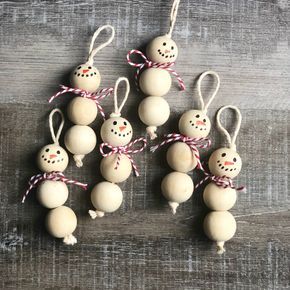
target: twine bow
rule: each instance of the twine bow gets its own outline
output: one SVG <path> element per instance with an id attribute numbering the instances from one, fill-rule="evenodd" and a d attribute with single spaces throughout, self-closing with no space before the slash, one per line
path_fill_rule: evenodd
<path id="1" fill-rule="evenodd" d="M 135 174 L 138 178 L 139 174 L 136 164 L 130 154 L 134 154 L 142 152 L 142 151 L 146 148 L 147 144 L 146 138 L 142 137 L 135 140 L 124 146 L 113 146 L 107 143 L 102 143 L 100 146 L 100 151 L 103 157 L 108 157 L 114 154 L 118 154 L 118 155 L 115 168 L 113 169 L 117 170 L 120 164 L 120 159 L 122 154 L 126 155 L 129 159 L 131 163 Z M 142 147 L 137 149 L 133 149 L 132 146 L 139 142 L 143 143 Z M 110 151 L 107 153 L 104 152 L 104 148 L 108 148 Z"/>
<path id="2" fill-rule="evenodd" d="M 236 187 L 232 179 L 226 176 L 222 176 L 222 177 L 214 175 L 210 173 L 209 173 L 202 168 L 203 172 L 205 175 L 205 177 L 198 183 L 197 184 L 195 188 L 197 189 L 198 187 L 202 185 L 205 181 L 210 180 L 216 184 L 217 186 L 225 188 L 230 188 L 234 189 L 238 191 L 245 191 L 246 189 L 244 186 Z"/>
<path id="3" fill-rule="evenodd" d="M 78 95 L 82 97 L 90 99 L 94 101 L 104 120 L 105 120 L 105 114 L 103 109 L 100 103 L 101 100 L 113 93 L 114 89 L 112 88 L 105 88 L 98 91 L 92 93 L 85 90 L 76 88 L 72 88 L 62 85 L 60 85 L 60 86 L 62 90 L 58 92 L 49 99 L 48 102 L 50 103 L 55 99 L 61 95 L 65 94 L 66 93 L 73 93 Z"/>
<path id="4" fill-rule="evenodd" d="M 79 182 L 75 180 L 71 180 L 65 177 L 65 176 L 62 172 L 52 171 L 54 172 L 46 173 L 42 173 L 35 175 L 31 177 L 28 183 L 29 185 L 29 187 L 23 196 L 22 202 L 23 204 L 25 200 L 30 191 L 35 187 L 36 187 L 39 182 L 46 180 L 57 181 L 61 181 L 67 184 L 73 184 L 82 187 L 85 191 L 87 188 L 87 184 Z"/>
<path id="5" fill-rule="evenodd" d="M 182 79 L 178 73 L 173 69 L 172 68 L 175 64 L 175 62 L 160 63 L 156 63 L 149 60 L 141 51 L 133 49 L 134 50 L 129 51 L 127 55 L 127 60 L 128 64 L 132 66 L 137 68 L 135 75 L 134 74 L 136 86 L 138 87 L 138 83 L 140 72 L 145 68 L 160 68 L 166 70 L 177 78 L 181 91 L 185 90 L 185 85 Z M 137 54 L 142 57 L 144 61 L 142 62 L 133 62 L 130 57 L 135 54 Z"/>
<path id="6" fill-rule="evenodd" d="M 170 133 L 172 134 L 165 135 L 165 140 L 163 141 L 159 144 L 155 146 L 152 146 L 150 149 L 151 152 L 154 152 L 159 148 L 166 144 L 168 144 L 176 141 L 180 141 L 187 144 L 191 149 L 197 161 L 197 168 L 199 169 L 203 169 L 202 165 L 200 161 L 200 156 L 197 147 L 202 148 L 207 148 L 211 146 L 211 142 L 210 139 L 206 138 L 193 138 L 185 136 L 181 134 L 174 133 Z"/>

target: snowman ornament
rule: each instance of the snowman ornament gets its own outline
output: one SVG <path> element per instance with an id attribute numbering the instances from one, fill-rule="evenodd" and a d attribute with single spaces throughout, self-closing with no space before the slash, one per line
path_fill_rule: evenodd
<path id="1" fill-rule="evenodd" d="M 217 127 L 222 134 L 226 137 L 228 147 L 219 148 L 211 154 L 208 164 L 210 172 L 210 174 L 203 169 L 206 176 L 198 185 L 198 186 L 208 179 L 210 182 L 205 188 L 203 194 L 203 199 L 208 208 L 212 210 L 205 218 L 203 225 L 205 233 L 210 239 L 216 242 L 217 248 L 217 253 L 221 254 L 225 252 L 224 243 L 232 238 L 236 231 L 236 222 L 234 217 L 229 211 L 234 205 L 236 201 L 237 195 L 236 191 L 245 190 L 245 187 L 236 187 L 233 183 L 232 179 L 238 175 L 242 167 L 242 160 L 236 150 L 236 140 L 241 124 L 241 114 L 238 108 L 234 106 L 223 106 L 218 112 L 216 117 L 217 121 Z M 230 109 L 234 110 L 237 116 L 237 122 L 233 137 L 231 137 L 227 130 L 221 125 L 220 119 L 221 113 L 226 109 Z"/>
<path id="2" fill-rule="evenodd" d="M 165 140 L 155 146 L 151 147 L 151 152 L 153 152 L 164 145 L 169 144 L 174 142 L 167 151 L 166 159 L 168 164 L 174 171 L 170 173 L 162 180 L 161 187 L 163 195 L 168 201 L 174 215 L 180 203 L 187 201 L 191 196 L 194 189 L 194 185 L 191 178 L 186 174 L 196 168 L 201 169 L 200 156 L 198 148 L 208 148 L 211 144 L 210 139 L 207 138 L 211 128 L 211 124 L 207 115 L 207 111 L 209 106 L 215 97 L 220 87 L 220 80 L 218 74 L 213 71 L 207 71 L 200 75 L 197 84 L 197 88 L 201 109 L 199 110 L 195 109 L 187 111 L 181 115 L 178 126 L 180 133 L 172 133 L 165 136 Z M 214 91 L 205 105 L 201 90 L 201 86 L 202 80 L 207 76 L 213 76 L 216 80 L 217 83 Z"/>
<path id="3" fill-rule="evenodd" d="M 68 93 L 72 93 L 76 95 L 69 104 L 67 110 L 67 115 L 71 122 L 75 124 L 66 132 L 65 139 L 66 148 L 72 153 L 77 167 L 83 166 L 83 158 L 95 148 L 97 140 L 96 141 L 96 136 L 92 128 L 88 126 L 90 124 L 95 120 L 99 111 L 104 120 L 105 118 L 105 114 L 100 102 L 103 98 L 113 93 L 113 88 L 105 88 L 98 91 L 101 81 L 101 77 L 99 71 L 94 65 L 94 57 L 98 52 L 112 42 L 114 38 L 115 32 L 114 28 L 110 25 L 105 25 L 97 29 L 92 38 L 90 46 L 88 58 L 86 63 L 78 65 L 71 74 L 70 81 L 73 88 L 61 85 L 62 90 L 57 93 L 48 100 L 50 102 L 62 95 Z M 106 29 L 111 30 L 111 34 L 108 40 L 94 49 L 94 45 L 95 41 L 100 33 Z"/>
<path id="4" fill-rule="evenodd" d="M 23 197 L 22 202 L 23 204 L 27 196 L 32 189 L 37 187 L 37 198 L 41 205 L 49 209 L 53 209 L 48 213 L 46 220 L 47 229 L 53 237 L 63 238 L 64 243 L 72 245 L 76 243 L 76 239 L 72 234 L 76 228 L 77 222 L 76 215 L 70 208 L 62 205 L 67 201 L 69 190 L 68 192 L 67 184 L 73 184 L 82 187 L 85 191 L 87 186 L 88 185 L 77 181 L 68 179 L 62 172 L 67 168 L 69 159 L 66 151 L 59 144 L 59 139 L 64 123 L 64 117 L 62 112 L 58 109 L 53 109 L 49 116 L 49 123 L 51 135 L 53 143 L 42 147 L 37 156 L 37 163 L 39 168 L 43 173 L 32 176 L 29 182 L 29 187 Z M 53 127 L 53 117 L 57 112 L 61 118 L 61 123 L 56 134 Z"/>
<path id="5" fill-rule="evenodd" d="M 158 127 L 166 123 L 170 114 L 170 108 L 168 102 L 163 97 L 169 92 L 172 82 L 170 74 L 176 77 L 179 83 L 181 90 L 185 90 L 185 86 L 183 81 L 176 71 L 173 68 L 178 55 L 178 47 L 174 40 L 171 38 L 177 15 L 178 8 L 180 0 L 175 0 L 172 7 L 170 19 L 170 27 L 167 34 L 155 38 L 147 45 L 146 52 L 147 58 L 140 50 L 132 50 L 128 52 L 127 57 L 128 64 L 136 68 L 135 79 L 136 83 L 144 94 L 148 96 L 139 104 L 138 113 L 141 120 L 147 126 L 146 130 L 151 139 L 155 139 L 157 136 L 156 131 Z M 143 62 L 137 63 L 132 61 L 131 58 L 134 55 L 139 55 L 143 60 Z"/>
<path id="6" fill-rule="evenodd" d="M 89 210 L 90 216 L 94 219 L 97 217 L 103 217 L 105 213 L 110 213 L 116 211 L 121 206 L 123 199 L 123 192 L 117 184 L 122 182 L 129 178 L 133 167 L 135 175 L 140 176 L 136 165 L 131 155 L 142 152 L 145 148 L 147 144 L 146 139 L 143 137 L 136 139 L 132 142 L 133 130 L 129 121 L 121 116 L 121 111 L 127 100 L 130 89 L 128 78 L 120 77 L 116 82 L 114 90 L 114 104 L 115 110 L 103 124 L 101 128 L 101 137 L 104 143 L 100 144 L 100 151 L 103 157 L 100 166 L 100 170 L 103 177 L 106 181 L 98 183 L 93 189 L 91 193 L 91 201 L 96 210 Z M 118 105 L 118 97 L 117 92 L 119 84 L 123 81 L 126 85 L 125 97 L 119 107 Z M 142 145 L 137 148 L 134 148 L 138 143 Z"/>

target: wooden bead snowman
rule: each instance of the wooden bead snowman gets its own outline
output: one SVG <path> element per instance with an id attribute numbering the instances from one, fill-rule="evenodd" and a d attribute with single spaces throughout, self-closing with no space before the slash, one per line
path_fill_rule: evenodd
<path id="1" fill-rule="evenodd" d="M 203 224 L 206 235 L 217 244 L 218 253 L 221 254 L 225 251 L 224 247 L 224 243 L 233 237 L 236 231 L 236 221 L 232 214 L 228 212 L 234 205 L 236 201 L 236 190 L 244 190 L 244 187 L 235 188 L 232 179 L 238 175 L 242 167 L 242 162 L 240 157 L 236 150 L 236 139 L 241 123 L 241 115 L 239 109 L 234 106 L 224 106 L 217 112 L 217 128 L 224 134 L 229 145 L 228 147 L 219 148 L 212 153 L 209 159 L 209 167 L 210 173 L 204 172 L 206 176 L 200 183 L 200 184 L 209 179 L 211 181 L 205 188 L 203 195 L 204 202 L 212 211 L 206 216 Z M 237 115 L 237 123 L 235 131 L 232 138 L 226 129 L 221 125 L 220 116 L 224 109 L 231 109 L 235 111 Z"/>
<path id="2" fill-rule="evenodd" d="M 74 184 L 86 189 L 87 185 L 74 180 L 67 179 L 62 172 L 67 168 L 69 159 L 66 151 L 59 144 L 59 139 L 64 123 L 64 117 L 62 112 L 58 109 L 53 109 L 49 116 L 49 122 L 51 135 L 53 143 L 42 147 L 37 156 L 37 163 L 40 170 L 44 172 L 31 177 L 29 183 L 29 187 L 23 197 L 22 202 L 24 203 L 25 200 L 30 191 L 35 187 L 37 187 L 37 197 L 39 202 L 46 208 L 52 209 L 47 216 L 47 229 L 54 237 L 63 238 L 64 243 L 68 244 L 72 244 L 76 243 L 76 239 L 72 234 L 76 227 L 77 221 L 75 213 L 69 208 L 63 205 L 66 201 L 68 197 L 68 189 L 66 184 Z M 61 118 L 61 123 L 56 134 L 55 133 L 53 127 L 53 117 L 57 112 Z M 61 220 L 57 218 L 61 216 Z"/>
<path id="3" fill-rule="evenodd" d="M 152 140 L 157 137 L 156 133 L 157 127 L 163 125 L 168 120 L 170 113 L 170 108 L 168 103 L 163 97 L 169 92 L 172 82 L 170 74 L 174 75 L 178 80 L 181 90 L 185 90 L 185 86 L 181 78 L 173 68 L 176 59 L 178 55 L 178 48 L 174 40 L 171 38 L 173 29 L 175 23 L 180 0 L 175 0 L 172 6 L 170 28 L 167 34 L 154 38 L 149 44 L 146 49 L 147 58 L 140 50 L 131 50 L 127 55 L 127 60 L 130 65 L 137 68 L 135 79 L 140 88 L 145 95 L 149 95 L 140 104 L 138 110 L 139 116 L 142 122 L 147 125 L 146 130 Z M 131 60 L 131 56 L 135 54 L 141 56 L 145 62 L 136 63 Z"/>
<path id="4" fill-rule="evenodd" d="M 201 105 L 201 110 L 197 110 L 197 109 L 186 111 L 181 117 L 178 125 L 180 133 L 173 133 L 166 135 L 166 139 L 158 145 L 151 147 L 151 151 L 153 152 L 161 146 L 174 142 L 169 148 L 166 156 L 168 165 L 175 171 L 170 173 L 162 180 L 161 187 L 163 195 L 168 201 L 174 215 L 180 203 L 187 201 L 191 196 L 194 189 L 194 185 L 191 178 L 186 173 L 195 169 L 196 167 L 202 169 L 198 148 L 205 148 L 209 147 L 211 142 L 207 137 L 211 128 L 211 124 L 206 111 L 219 90 L 220 82 L 218 74 L 213 71 L 206 71 L 198 78 L 197 87 L 199 98 Z M 205 106 L 201 91 L 201 82 L 208 75 L 215 77 L 217 81 L 216 87 L 213 93 Z"/>
<path id="5" fill-rule="evenodd" d="M 135 154 L 143 151 L 147 144 L 146 139 L 142 137 L 131 141 L 133 134 L 133 130 L 129 121 L 121 116 L 121 111 L 127 100 L 130 91 L 130 87 L 128 79 L 124 77 L 120 77 L 115 84 L 114 93 L 114 112 L 110 114 L 110 118 L 104 122 L 101 128 L 101 137 L 104 143 L 100 144 L 100 151 L 103 157 L 100 167 L 101 173 L 106 181 L 97 184 L 93 189 L 91 193 L 91 200 L 96 210 L 89 210 L 89 214 L 93 219 L 97 217 L 103 217 L 105 213 L 110 213 L 116 211 L 121 205 L 123 198 L 123 194 L 121 188 L 115 183 L 120 183 L 126 180 L 130 175 L 133 167 L 136 176 L 139 176 L 137 168 L 130 154 Z M 117 93 L 118 87 L 121 81 L 124 81 L 126 85 L 126 89 L 125 96 L 120 106 L 118 106 Z M 138 143 L 142 143 L 141 147 L 134 149 L 133 146 Z M 103 152 L 107 149 L 108 153 Z"/>
<path id="6" fill-rule="evenodd" d="M 86 63 L 79 65 L 71 74 L 70 80 L 72 88 L 61 85 L 62 90 L 50 98 L 49 102 L 52 102 L 56 98 L 66 93 L 72 93 L 78 95 L 68 104 L 67 113 L 68 117 L 75 125 L 66 132 L 65 139 L 65 144 L 68 150 L 72 153 L 77 167 L 81 167 L 83 164 L 82 159 L 95 148 L 97 140 L 93 129 L 88 126 L 90 124 L 94 121 L 99 110 L 104 119 L 105 115 L 102 107 L 100 104 L 100 100 L 113 92 L 113 88 L 107 88 L 97 91 L 100 85 L 101 79 L 100 73 L 94 65 L 94 56 L 102 49 L 112 42 L 115 34 L 115 31 L 113 27 L 109 25 L 105 25 L 96 30 L 92 38 L 89 51 L 89 55 Z M 106 41 L 94 49 L 94 43 L 99 34 L 106 29 L 111 29 L 111 37 Z"/>

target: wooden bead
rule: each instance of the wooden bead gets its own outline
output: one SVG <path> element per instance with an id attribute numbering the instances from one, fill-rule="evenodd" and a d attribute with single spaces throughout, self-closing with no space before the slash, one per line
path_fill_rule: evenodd
<path id="1" fill-rule="evenodd" d="M 234 235 L 236 231 L 236 223 L 235 219 L 231 213 L 227 211 L 211 211 L 205 218 L 203 225 L 205 234 L 207 235 L 210 240 L 216 241 L 218 249 L 218 253 L 221 254 L 225 251 L 224 248 L 224 242 L 225 242 L 231 239 Z"/>
<path id="2" fill-rule="evenodd" d="M 116 169 L 118 154 L 113 154 L 109 156 L 102 159 L 100 166 L 100 170 L 103 177 L 108 181 L 115 183 L 119 183 L 125 181 L 130 176 L 132 169 L 132 165 L 129 158 L 126 155 L 122 154 L 120 156 L 120 162 L 118 167 Z"/>
<path id="3" fill-rule="evenodd" d="M 122 191 L 119 186 L 110 182 L 105 181 L 99 183 L 92 189 L 91 196 L 91 201 L 94 207 L 99 211 L 106 213 L 110 213 L 115 211 L 121 206 L 123 199 L 123 195 Z"/>
<path id="4" fill-rule="evenodd" d="M 178 49 L 176 43 L 170 38 L 164 35 L 165 36 L 160 36 L 153 39 L 148 45 L 146 49 L 146 54 L 148 58 L 149 59 L 154 62 L 161 63 L 174 62 L 176 59 L 178 55 Z"/>
<path id="5" fill-rule="evenodd" d="M 97 107 L 94 101 L 90 99 L 82 97 L 75 97 L 69 104 L 67 110 L 67 114 L 70 121 L 77 125 L 88 125 L 92 123 L 96 118 L 98 112 Z"/>
<path id="6" fill-rule="evenodd" d="M 94 92 L 99 88 L 101 80 L 101 77 L 99 72 L 96 67 L 93 66 L 88 64 L 81 64 L 72 72 L 71 77 L 71 83 L 74 88 L 77 88 L 85 90 L 89 92 Z"/>
<path id="7" fill-rule="evenodd" d="M 180 133 L 188 137 L 195 138 L 202 138 L 208 136 L 209 133 L 211 128 L 211 124 L 209 119 L 206 114 L 202 111 L 198 110 L 189 110 L 182 115 L 179 121 L 179 129 Z"/>
<path id="8" fill-rule="evenodd" d="M 232 208 L 234 205 L 236 201 L 237 197 L 236 190 L 231 188 L 225 188 L 217 186 L 215 183 L 211 182 L 205 188 L 203 195 L 203 199 L 208 208 L 209 208 L 216 211 L 226 211 Z"/>
<path id="9" fill-rule="evenodd" d="M 40 170 L 47 173 L 50 172 L 54 171 L 58 171 L 62 172 L 63 171 L 67 168 L 69 160 L 67 152 L 60 146 L 55 144 L 49 144 L 45 146 L 39 151 L 37 158 L 37 163 Z"/>
<path id="10" fill-rule="evenodd" d="M 77 224 L 77 218 L 73 210 L 68 207 L 64 206 L 61 206 L 51 210 L 47 215 L 46 220 L 46 227 L 49 233 L 53 236 L 57 238 L 64 238 L 70 235 L 75 231 Z"/>
<path id="11" fill-rule="evenodd" d="M 141 121 L 148 126 L 155 126 L 157 127 L 162 125 L 168 120 L 170 113 L 170 108 L 168 103 L 163 97 L 149 96 L 142 100 L 142 101 L 139 105 L 138 111 Z"/>
<path id="12" fill-rule="evenodd" d="M 139 80 L 139 84 L 140 88 L 145 95 L 152 96 L 158 96 L 160 97 L 166 95 L 169 91 L 171 86 L 172 80 L 170 75 L 169 72 L 163 69 L 159 68 L 148 68 L 141 73 Z"/>
<path id="13" fill-rule="evenodd" d="M 217 176 L 226 176 L 230 178 L 233 178 L 237 176 L 241 170 L 242 166 L 242 162 L 240 157 L 238 153 L 235 151 L 229 148 L 222 148 L 215 150 L 211 155 L 209 159 L 209 168 L 211 173 Z"/>
<path id="14" fill-rule="evenodd" d="M 170 167 L 174 170 L 180 172 L 186 173 L 194 169 L 197 165 L 197 161 L 195 157 L 192 152 L 191 148 L 185 143 L 181 142 L 177 142 L 173 144 L 172 144 L 167 151 L 167 156 L 166 154 L 167 161 Z"/>
<path id="15" fill-rule="evenodd" d="M 169 202 L 170 207 L 171 207 L 174 214 L 176 213 L 176 209 L 180 203 L 182 203 L 186 201 L 190 198 L 192 194 L 194 189 L 194 185 L 192 180 L 191 177 L 184 173 L 178 172 L 175 171 L 170 173 L 163 178 L 161 185 L 161 189 L 164 196 Z"/>
<path id="16" fill-rule="evenodd" d="M 37 188 L 37 197 L 40 204 L 47 208 L 55 208 L 60 206 L 64 204 L 67 200 L 69 191 L 67 186 L 64 182 L 60 181 L 44 180 L 46 181 L 41 182 L 39 186 Z"/>
<path id="17" fill-rule="evenodd" d="M 101 127 L 101 137 L 103 141 L 104 142 L 109 144 L 113 146 L 124 146 L 128 144 L 131 140 L 132 139 L 133 131 L 132 127 L 129 121 L 124 118 L 120 117 L 111 117 L 105 121 Z"/>

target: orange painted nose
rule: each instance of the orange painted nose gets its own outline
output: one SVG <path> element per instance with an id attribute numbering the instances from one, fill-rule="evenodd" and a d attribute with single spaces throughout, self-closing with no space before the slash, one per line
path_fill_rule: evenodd
<path id="1" fill-rule="evenodd" d="M 234 162 L 225 161 L 224 165 L 234 165 Z"/>
<path id="2" fill-rule="evenodd" d="M 84 68 L 83 73 L 87 73 L 89 70 L 90 69 L 85 69 Z"/>
<path id="3" fill-rule="evenodd" d="M 126 126 L 120 126 L 119 129 L 121 132 L 125 129 L 126 129 Z"/>
<path id="4" fill-rule="evenodd" d="M 165 53 L 170 53 L 170 50 L 165 50 Z"/>
<path id="5" fill-rule="evenodd" d="M 50 159 L 57 157 L 57 155 L 53 154 L 51 154 L 49 155 Z"/>
<path id="6" fill-rule="evenodd" d="M 199 119 L 196 123 L 197 125 L 201 125 L 205 126 L 205 123 L 203 121 L 199 121 Z"/>

